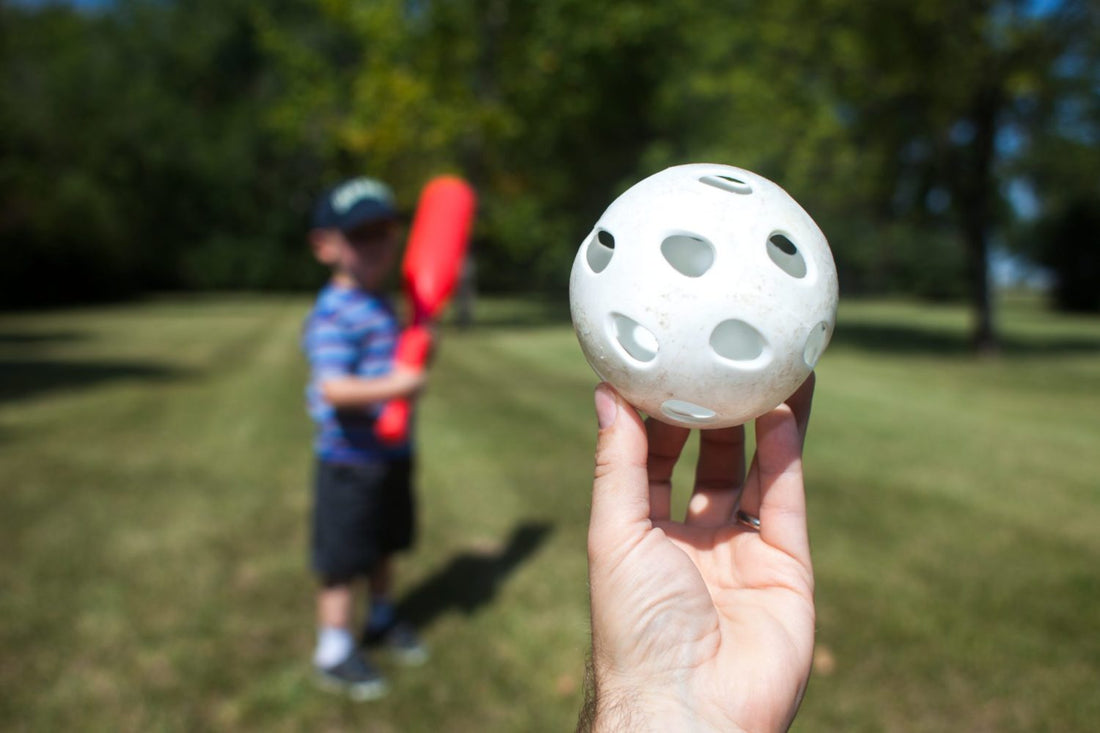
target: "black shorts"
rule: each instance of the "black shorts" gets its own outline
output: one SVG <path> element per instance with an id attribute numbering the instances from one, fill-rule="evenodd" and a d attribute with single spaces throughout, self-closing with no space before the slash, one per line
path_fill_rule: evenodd
<path id="1" fill-rule="evenodd" d="M 361 465 L 316 462 L 312 543 L 312 565 L 315 572 L 326 582 L 344 582 L 371 572 L 380 558 L 413 546 L 415 532 L 414 501 L 412 486 L 412 459 L 399 459 Z"/>

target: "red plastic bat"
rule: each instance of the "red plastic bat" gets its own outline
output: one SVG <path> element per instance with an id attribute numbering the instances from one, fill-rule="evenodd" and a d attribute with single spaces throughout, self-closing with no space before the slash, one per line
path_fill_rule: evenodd
<path id="1" fill-rule="evenodd" d="M 407 368 L 424 369 L 431 344 L 429 325 L 442 311 L 454 290 L 459 278 L 472 228 L 477 198 L 471 186 L 456 176 L 440 176 L 430 180 L 421 193 L 414 217 L 402 266 L 402 281 L 411 312 L 411 324 L 401 333 L 396 350 L 396 363 Z M 383 442 L 398 443 L 407 436 L 410 407 L 407 399 L 396 399 L 387 403 L 376 423 L 376 432 Z"/>

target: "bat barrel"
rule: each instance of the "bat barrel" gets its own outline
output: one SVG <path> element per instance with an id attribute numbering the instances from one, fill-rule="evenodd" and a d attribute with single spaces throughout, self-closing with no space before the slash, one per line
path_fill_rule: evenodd
<path id="1" fill-rule="evenodd" d="M 471 186 L 462 179 L 455 176 L 441 176 L 431 180 L 421 194 L 410 232 L 408 246 L 402 267 L 402 275 L 406 291 L 419 318 L 434 318 L 443 308 L 457 284 L 472 229 L 476 207 L 476 196 Z"/>

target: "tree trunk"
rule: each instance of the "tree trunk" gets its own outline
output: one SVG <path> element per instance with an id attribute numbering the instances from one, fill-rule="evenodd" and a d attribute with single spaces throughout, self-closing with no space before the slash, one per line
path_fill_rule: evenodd
<path id="1" fill-rule="evenodd" d="M 490 0 L 478 8 L 479 55 L 473 70 L 472 83 L 475 96 L 480 103 L 491 104 L 499 102 L 501 96 L 497 80 L 498 42 L 508 18 L 508 4 L 506 0 Z M 477 294 L 477 241 L 475 237 L 470 245 L 463 268 L 457 294 L 457 323 L 460 328 L 469 328 L 474 323 Z M 480 197 L 486 189 L 486 144 L 484 131 L 476 128 L 463 142 L 459 156 L 466 176 Z M 484 204 L 479 199 L 479 208 Z"/>
<path id="2" fill-rule="evenodd" d="M 985 216 L 981 212 L 982 207 L 976 205 L 973 210 L 964 211 L 962 225 L 967 255 L 970 285 L 970 293 L 973 321 L 971 336 L 972 347 L 981 354 L 992 354 L 998 350 L 998 341 L 994 324 L 992 294 L 989 275 L 988 235 Z"/>
<path id="3" fill-rule="evenodd" d="M 966 250 L 973 320 L 971 344 L 979 354 L 994 354 L 999 346 L 994 321 L 994 310 L 989 271 L 989 237 L 992 221 L 992 207 L 995 184 L 993 174 L 998 115 L 1004 98 L 1000 85 L 996 83 L 988 83 L 981 86 L 974 95 L 969 121 L 973 126 L 973 138 L 962 154 L 962 163 L 956 186 L 959 197 L 960 226 Z"/>
<path id="4" fill-rule="evenodd" d="M 474 244 L 472 241 L 463 265 L 456 296 L 456 324 L 460 329 L 469 329 L 474 323 L 474 311 L 477 293 L 476 284 L 476 254 Z"/>

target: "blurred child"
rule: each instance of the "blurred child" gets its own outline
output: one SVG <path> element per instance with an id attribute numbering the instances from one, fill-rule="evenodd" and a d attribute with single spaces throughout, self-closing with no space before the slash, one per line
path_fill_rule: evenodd
<path id="1" fill-rule="evenodd" d="M 400 244 L 400 227 L 391 191 L 386 185 L 369 177 L 347 180 L 324 194 L 316 203 L 309 239 L 315 257 L 333 273 L 320 293 L 304 327 L 303 346 L 312 368 L 306 395 L 310 414 L 316 425 L 312 564 L 319 581 L 317 601 L 318 636 L 313 661 L 323 686 L 345 692 L 357 699 L 372 699 L 387 693 L 386 680 L 361 649 L 354 633 L 354 582 L 365 577 L 369 591 L 369 608 L 359 641 L 368 647 L 385 646 L 402 662 L 414 664 L 426 661 L 427 653 L 411 628 L 396 618 L 393 598 L 393 554 L 412 547 L 415 527 L 415 505 L 412 485 L 413 447 L 410 440 L 396 445 L 383 444 L 375 435 L 375 421 L 384 403 L 393 398 L 414 396 L 424 384 L 424 373 L 395 366 L 394 353 L 400 328 L 393 311 L 380 289 L 397 260 Z"/>

